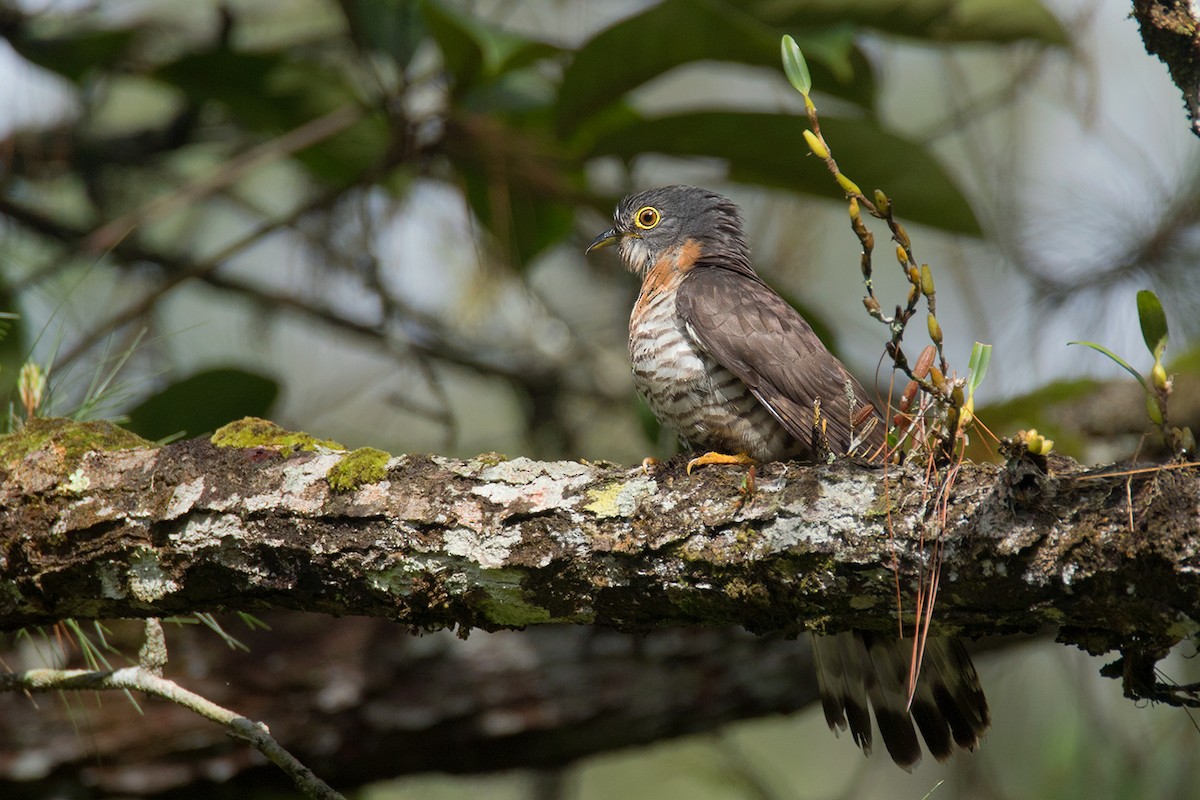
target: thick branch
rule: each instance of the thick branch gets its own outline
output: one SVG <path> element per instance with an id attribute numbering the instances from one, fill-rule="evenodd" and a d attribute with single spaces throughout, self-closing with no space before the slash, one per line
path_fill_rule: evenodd
<path id="1" fill-rule="evenodd" d="M 904 587 L 912 587 L 925 557 L 920 540 L 946 521 L 937 623 L 970 636 L 1034 630 L 1050 624 L 1094 652 L 1116 648 L 1158 652 L 1192 630 L 1200 591 L 1197 554 L 1200 484 L 1194 469 L 1107 476 L 1067 463 L 1047 477 L 1029 462 L 1007 472 L 988 465 L 963 468 L 944 508 L 934 504 L 919 470 L 890 472 L 857 466 L 764 465 L 754 496 L 741 494 L 742 469 L 708 468 L 689 478 L 672 465 L 650 476 L 637 469 L 487 456 L 468 461 L 409 455 L 388 460 L 384 479 L 341 494 L 331 489 L 326 476 L 347 454 L 303 451 L 286 458 L 273 448 L 219 448 L 202 439 L 160 448 L 88 453 L 76 461 L 54 437 L 19 460 L 11 456 L 0 489 L 0 618 L 7 629 L 74 618 L 163 616 L 202 610 L 285 608 L 388 617 L 416 627 L 502 628 L 560 621 L 641 630 L 663 626 L 738 624 L 754 632 L 792 634 L 802 628 L 896 630 L 893 553 Z"/>

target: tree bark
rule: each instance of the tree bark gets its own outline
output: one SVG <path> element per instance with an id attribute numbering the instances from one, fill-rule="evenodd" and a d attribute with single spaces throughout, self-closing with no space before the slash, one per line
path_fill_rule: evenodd
<path id="1" fill-rule="evenodd" d="M 594 750 L 707 728 L 731 719 L 799 707 L 813 696 L 803 645 L 787 640 L 805 629 L 895 631 L 898 580 L 910 628 L 915 584 L 940 540 L 942 565 L 934 629 L 976 636 L 1056 629 L 1060 638 L 1096 653 L 1120 649 L 1128 687 L 1151 685 L 1153 661 L 1196 628 L 1200 574 L 1200 480 L 1195 469 L 1086 470 L 1065 459 L 1016 458 L 1006 466 L 965 465 L 937 490 L 919 467 L 762 465 L 752 492 L 744 468 L 710 467 L 687 477 L 677 462 L 652 470 L 485 455 L 468 461 L 412 454 L 379 461 L 378 475 L 341 470 L 354 454 L 323 449 L 304 451 L 269 436 L 257 447 L 219 447 L 204 438 L 162 447 L 82 451 L 78 442 L 122 442 L 102 425 L 36 421 L 23 440 L 0 442 L 0 624 L 4 629 L 74 620 L 287 609 L 381 618 L 342 620 L 317 634 L 313 616 L 270 617 L 279 630 L 246 634 L 253 651 L 210 668 L 193 631 L 171 647 L 178 680 L 227 706 L 229 674 L 255 685 L 263 703 L 236 711 L 268 722 L 277 738 L 335 786 L 350 763 L 359 781 L 403 771 L 557 764 Z M 117 697 L 107 699 L 94 742 L 118 761 L 88 763 L 86 739 L 61 759 L 38 747 L 40 727 L 23 697 L 4 697 L 0 739 L 24 744 L 0 755 L 0 776 L 74 774 L 108 787 L 170 787 L 202 775 L 247 774 L 278 781 L 215 728 L 195 739 L 194 759 L 172 758 L 162 730 L 196 729 L 146 725 L 144 748 L 107 727 L 108 715 L 128 712 Z M 541 627 L 454 647 L 452 637 L 407 637 L 386 618 L 422 630 Z M 553 687 L 517 669 L 557 664 Z M 185 712 L 148 702 L 157 719 Z M 768 637 L 733 633 L 731 624 Z"/>
<path id="2" fill-rule="evenodd" d="M 1133 0 L 1133 14 L 1139 23 L 1142 37 L 1148 53 L 1159 57 L 1167 66 L 1173 80 L 1183 94 L 1193 133 L 1200 137 L 1200 4 L 1195 0 Z"/>
<path id="3" fill-rule="evenodd" d="M 66 426 L 8 467 L 0 483 L 1 623 L 6 630 L 74 619 L 132 617 L 275 608 L 385 617 L 425 631 L 444 627 L 499 629 L 564 621 L 636 632 L 666 626 L 737 624 L 753 632 L 793 635 L 804 628 L 894 630 L 897 574 L 907 596 L 939 536 L 943 555 L 937 624 L 967 636 L 1034 631 L 1048 624 L 1096 650 L 1177 639 L 1181 615 L 1191 619 L 1200 596 L 1197 543 L 1200 486 L 1195 469 L 1085 470 L 1064 458 L 1053 471 L 1030 457 L 1007 468 L 965 464 L 948 490 L 933 491 L 918 466 L 884 469 L 846 463 L 820 467 L 781 463 L 762 466 L 754 493 L 744 491 L 745 469 L 711 468 L 687 477 L 676 464 L 654 471 L 576 462 L 537 462 L 488 454 L 469 461 L 414 454 L 389 459 L 381 479 L 339 493 L 328 480 L 346 452 L 301 451 L 285 456 L 277 446 L 217 447 L 207 440 L 76 455 L 58 441 L 79 428 Z"/>

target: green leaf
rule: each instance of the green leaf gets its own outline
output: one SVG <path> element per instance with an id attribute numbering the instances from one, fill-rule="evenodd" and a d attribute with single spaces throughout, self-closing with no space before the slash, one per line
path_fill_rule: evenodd
<path id="1" fill-rule="evenodd" d="M 1137 294 L 1137 306 L 1139 320 L 1144 340 L 1156 363 L 1160 361 L 1167 346 L 1168 338 L 1168 327 L 1164 310 L 1156 294 L 1149 290 L 1140 290 Z"/>
<path id="2" fill-rule="evenodd" d="M 422 0 L 421 7 L 426 24 L 442 52 L 446 68 L 453 74 L 456 90 L 460 93 L 481 81 L 558 54 L 561 49 L 547 43 L 523 37 L 484 23 L 477 17 L 460 13 L 440 0 Z"/>
<path id="3" fill-rule="evenodd" d="M 273 135 L 282 133 L 344 107 L 359 103 L 359 98 L 346 81 L 324 64 L 286 57 L 277 53 L 249 53 L 215 50 L 185 56 L 156 70 L 155 77 L 179 89 L 194 102 L 214 102 L 223 106 L 237 123 L 253 131 Z M 368 113 L 345 130 L 298 152 L 294 156 L 316 177 L 334 186 L 349 183 L 383 157 L 391 143 L 388 124 L 381 114 Z"/>
<path id="4" fill-rule="evenodd" d="M 10 38 L 10 42 L 19 54 L 31 62 L 61 75 L 77 84 L 90 74 L 106 72 L 127 58 L 128 53 L 136 38 L 134 30 L 81 30 L 64 36 L 49 38 L 38 38 L 26 35 L 26 31 Z"/>
<path id="5" fill-rule="evenodd" d="M 163 65 L 154 72 L 154 76 L 177 89 L 194 102 L 216 101 L 225 106 L 241 123 L 254 130 L 278 132 L 301 122 L 307 115 L 299 114 L 296 105 L 305 103 L 303 97 L 283 96 L 268 90 L 272 75 L 285 66 L 285 58 L 276 54 L 243 53 L 224 50 L 189 54 Z M 279 110 L 284 110 L 284 117 L 279 117 Z"/>
<path id="6" fill-rule="evenodd" d="M 765 67 L 778 74 L 778 32 L 727 3 L 716 0 L 665 0 L 598 33 L 580 48 L 564 74 L 557 107 L 557 127 L 561 135 L 568 135 L 589 119 L 626 97 L 628 92 L 681 65 L 702 61 L 725 61 Z M 870 107 L 875 99 L 871 68 L 855 45 L 853 28 L 842 25 L 796 33 L 796 39 L 807 55 L 813 75 L 823 92 L 834 94 L 863 107 Z"/>
<path id="7" fill-rule="evenodd" d="M 1029 40 L 1062 47 L 1069 43 L 1069 37 L 1059 21 L 1039 0 L 854 0 L 747 0 L 741 8 L 767 23 L 786 29 L 833 24 L 847 24 L 876 30 L 889 36 L 904 36 L 940 42 L 984 42 L 1005 44 L 1021 40 Z"/>
<path id="8" fill-rule="evenodd" d="M 424 0 L 421 4 L 422 12 L 427 27 L 442 54 L 444 67 L 453 77 L 455 86 L 460 90 L 473 84 L 478 80 L 483 68 L 483 49 L 467 28 L 461 17 L 448 11 L 443 5 L 433 0 Z"/>
<path id="9" fill-rule="evenodd" d="M 990 361 L 993 346 L 975 342 L 971 354 L 968 367 L 968 397 L 972 396 L 985 377 Z"/>
<path id="10" fill-rule="evenodd" d="M 781 41 L 781 54 L 785 74 L 792 86 L 803 95 L 807 97 L 810 93 L 812 86 L 812 80 L 803 54 L 792 35 L 785 35 Z"/>
<path id="11" fill-rule="evenodd" d="M 739 181 L 819 195 L 842 200 L 843 194 L 820 160 L 806 157 L 802 121 L 793 115 L 720 111 L 705 111 L 641 120 L 627 116 L 625 125 L 602 134 L 588 148 L 586 156 L 612 155 L 628 159 L 650 152 L 682 156 L 718 157 L 728 161 L 730 177 Z M 969 204 L 952 179 L 920 144 L 880 129 L 874 120 L 822 117 L 822 132 L 843 169 L 861 186 L 885 189 L 900 217 L 952 232 L 979 236 L 980 228 Z"/>
<path id="12" fill-rule="evenodd" d="M 362 46 L 387 54 L 402 68 L 407 67 L 426 33 L 420 10 L 420 4 L 414 0 L 342 0 L 341 5 L 355 40 Z"/>
<path id="13" fill-rule="evenodd" d="M 1109 358 L 1127 371 L 1135 378 L 1149 394 L 1150 390 L 1143 376 L 1139 373 L 1123 359 L 1107 348 L 1094 342 L 1086 341 L 1070 341 L 1067 345 L 1082 345 L 1098 351 Z"/>
<path id="14" fill-rule="evenodd" d="M 279 385 L 272 379 L 235 368 L 220 368 L 200 372 L 173 384 L 147 399 L 129 413 L 128 429 L 149 440 L 158 441 L 182 432 L 189 436 L 196 436 L 213 431 L 231 421 L 247 416 L 267 417 L 278 395 Z"/>

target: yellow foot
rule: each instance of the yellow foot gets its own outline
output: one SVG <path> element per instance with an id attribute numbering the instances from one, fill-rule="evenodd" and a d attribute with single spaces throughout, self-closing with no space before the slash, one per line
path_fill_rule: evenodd
<path id="1" fill-rule="evenodd" d="M 733 455 L 725 454 L 714 452 L 708 452 L 689 461 L 686 467 L 686 471 L 689 475 L 694 467 L 711 464 L 726 464 L 751 465 L 755 463 L 754 459 L 744 453 Z"/>

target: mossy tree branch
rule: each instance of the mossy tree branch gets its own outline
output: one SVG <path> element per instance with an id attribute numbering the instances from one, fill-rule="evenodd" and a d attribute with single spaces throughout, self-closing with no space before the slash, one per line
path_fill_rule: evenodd
<path id="1" fill-rule="evenodd" d="M 902 586 L 911 587 L 925 560 L 921 537 L 944 528 L 943 572 L 935 625 L 970 636 L 1057 629 L 1060 639 L 1096 652 L 1119 650 L 1123 657 L 1106 671 L 1124 678 L 1127 694 L 1171 700 L 1155 682 L 1154 663 L 1172 644 L 1196 631 L 1200 485 L 1195 468 L 1133 472 L 1086 470 L 1067 460 L 1023 457 L 1005 467 L 965 466 L 944 505 L 928 496 L 921 471 L 858 466 L 763 465 L 754 495 L 744 494 L 742 468 L 708 468 L 688 478 L 677 463 L 651 473 L 608 465 L 481 456 L 471 460 L 339 450 L 337 444 L 254 421 L 239 422 L 214 436 L 155 449 L 102 423 L 36 420 L 0 444 L 0 627 L 10 629 L 74 618 L 155 617 L 198 611 L 292 609 L 393 619 L 416 628 L 503 629 L 558 621 L 634 632 L 686 625 L 792 635 L 805 628 L 896 630 L 895 562 Z M 744 648 L 758 644 L 740 640 L 715 647 L 740 667 L 707 671 L 748 682 L 730 695 L 758 698 L 744 707 L 721 705 L 654 725 L 625 724 L 626 743 L 647 740 L 664 730 L 704 730 L 724 720 L 802 705 L 803 647 L 755 649 L 764 673 L 748 680 Z M 402 769 L 477 769 L 520 764 L 522 752 L 549 764 L 620 743 L 582 726 L 577 737 L 535 726 L 499 734 L 512 760 L 445 763 L 439 748 L 413 747 Z M 195 764 L 153 765 L 162 754 L 109 767 L 108 781 L 149 780 L 184 786 L 214 764 L 237 773 L 252 765 L 211 741 Z M 332 721 L 322 722 L 317 744 L 306 740 L 315 710 L 285 738 L 324 775 L 353 783 L 325 761 Z M 347 719 L 335 740 L 360 741 L 362 720 Z M 333 695 L 319 687 L 300 691 L 323 713 Z M 299 670 L 319 676 L 334 665 L 323 658 Z M 351 681 L 335 695 L 379 694 Z M 369 773 L 384 776 L 398 765 L 391 755 Z M 357 636 L 355 620 L 343 620 L 336 637 Z M 362 706 L 368 727 L 381 701 L 382 695 Z M 385 725 L 377 741 L 394 743 L 398 732 Z M 0 759 L 3 776 L 20 766 Z M 281 634 L 272 631 L 254 652 Z M 380 632 L 380 647 L 396 637 Z"/>
<path id="2" fill-rule="evenodd" d="M 0 619 L 7 630 L 72 618 L 159 617 L 198 611 L 280 608 L 387 617 L 420 629 L 448 627 L 497 629 L 560 621 L 638 631 L 665 626 L 738 624 L 754 632 L 793 634 L 805 628 L 896 630 L 894 555 L 903 587 L 913 586 L 924 558 L 920 539 L 945 518 L 944 563 L 936 625 L 972 637 L 1057 627 L 1060 638 L 1098 652 L 1115 649 L 1157 655 L 1195 630 L 1195 609 L 1200 608 L 1200 482 L 1194 469 L 1107 474 L 1061 459 L 1047 475 L 1045 460 L 964 468 L 944 508 L 925 495 L 920 473 L 838 464 L 828 468 L 781 463 L 762 467 L 755 495 L 744 495 L 738 469 L 712 468 L 688 478 L 671 464 L 654 473 L 606 465 L 482 456 L 469 461 L 410 455 L 387 460 L 383 479 L 336 492 L 328 479 L 332 470 L 345 488 L 344 452 L 286 446 L 218 447 L 203 439 L 166 446 L 79 453 L 64 445 L 69 425 L 27 452 L 9 447 L 0 488 Z"/>

